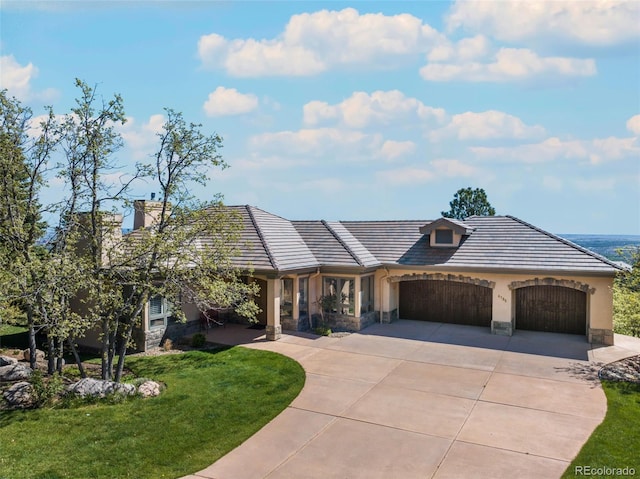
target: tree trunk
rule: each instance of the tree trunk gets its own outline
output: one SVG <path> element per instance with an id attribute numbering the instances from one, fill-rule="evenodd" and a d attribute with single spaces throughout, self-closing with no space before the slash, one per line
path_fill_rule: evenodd
<path id="1" fill-rule="evenodd" d="M 132 321 L 127 325 L 127 329 L 125 334 L 123 335 L 121 344 L 119 346 L 119 354 L 117 366 L 115 374 L 115 381 L 120 382 L 124 366 L 125 359 L 127 347 L 132 336 L 132 333 L 136 323 Z"/>
<path id="2" fill-rule="evenodd" d="M 73 342 L 72 338 L 67 338 L 68 344 L 73 354 L 81 376 L 81 378 L 86 378 L 87 376 L 82 363 L 81 359 Z"/>
<path id="3" fill-rule="evenodd" d="M 48 348 L 47 375 L 53 375 L 55 371 L 55 361 L 56 357 L 55 342 L 55 338 L 52 336 L 50 331 L 47 331 L 47 344 Z"/>
<path id="4" fill-rule="evenodd" d="M 37 350 L 36 341 L 36 334 L 34 325 L 33 312 L 29 306 L 27 312 L 27 316 L 29 329 L 28 336 L 29 352 L 30 350 L 29 358 L 30 366 L 34 371 L 37 367 L 36 360 L 36 348 Z"/>
<path id="5" fill-rule="evenodd" d="M 63 371 L 64 361 L 63 354 L 64 356 L 64 343 L 62 339 L 59 339 L 58 342 L 57 352 L 56 363 L 56 371 L 61 375 Z"/>
<path id="6" fill-rule="evenodd" d="M 102 320 L 102 339 L 101 362 L 101 379 L 106 380 L 111 380 L 111 371 L 112 371 L 109 359 L 110 337 L 108 325 L 108 320 L 104 318 Z"/>

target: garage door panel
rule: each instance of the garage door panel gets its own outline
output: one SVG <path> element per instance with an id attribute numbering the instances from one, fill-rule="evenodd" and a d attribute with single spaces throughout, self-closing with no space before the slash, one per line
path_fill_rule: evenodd
<path id="1" fill-rule="evenodd" d="M 578 334 L 586 334 L 586 293 L 569 288 L 543 285 L 544 286 L 532 286 L 516 289 L 516 329 Z"/>
<path id="2" fill-rule="evenodd" d="M 400 295 L 399 308 L 400 318 L 481 326 L 490 326 L 492 311 L 492 289 L 465 283 L 431 280 L 419 280 L 400 283 Z"/>

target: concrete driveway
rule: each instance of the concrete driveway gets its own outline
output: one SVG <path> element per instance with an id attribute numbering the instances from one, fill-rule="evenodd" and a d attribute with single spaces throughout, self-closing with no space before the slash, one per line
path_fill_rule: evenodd
<path id="1" fill-rule="evenodd" d="M 266 342 L 260 332 L 233 325 L 209 332 L 209 340 L 278 352 L 296 359 L 308 373 L 304 389 L 288 408 L 247 441 L 209 467 L 187 478 L 235 479 L 278 478 L 465 478 L 472 477 L 513 478 L 559 478 L 606 413 L 606 399 L 597 379 L 598 362 L 604 363 L 640 353 L 640 340 L 619 336 L 617 346 L 594 349 L 580 336 L 519 331 L 512 337 L 494 336 L 484 328 L 402 320 L 392 324 L 376 325 L 342 338 L 319 337 L 302 334 L 287 334 L 278 342 Z"/>

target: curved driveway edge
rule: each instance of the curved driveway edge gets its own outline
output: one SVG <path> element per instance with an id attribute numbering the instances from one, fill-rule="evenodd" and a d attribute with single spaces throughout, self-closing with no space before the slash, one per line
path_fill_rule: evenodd
<path id="1" fill-rule="evenodd" d="M 305 368 L 307 379 L 304 388 L 291 405 L 247 441 L 209 467 L 187 478 L 195 479 L 318 478 L 458 478 L 462 477 L 523 478 L 559 478 L 606 413 L 606 399 L 597 379 L 599 364 L 640 353 L 640 339 L 616 336 L 617 345 L 594 349 L 581 336 L 519 331 L 511 337 L 495 336 L 484 328 L 402 320 L 391 324 L 377 325 L 341 338 L 318 337 L 301 333 L 288 334 L 275 342 L 265 341 L 260 332 L 233 325 L 208 332 L 211 341 L 274 351 L 294 358 Z"/>

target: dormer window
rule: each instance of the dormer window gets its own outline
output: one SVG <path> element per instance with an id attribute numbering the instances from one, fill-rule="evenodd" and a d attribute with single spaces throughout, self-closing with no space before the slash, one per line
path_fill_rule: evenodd
<path id="1" fill-rule="evenodd" d="M 439 245 L 452 245 L 454 236 L 453 234 L 453 230 L 449 229 L 438 229 L 434 231 L 435 235 L 435 243 Z"/>
<path id="2" fill-rule="evenodd" d="M 464 237 L 470 235 L 473 231 L 472 227 L 459 220 L 447 218 L 441 218 L 425 225 L 420 228 L 421 233 L 429 236 L 429 244 L 431 247 L 452 248 L 458 247 Z"/>

